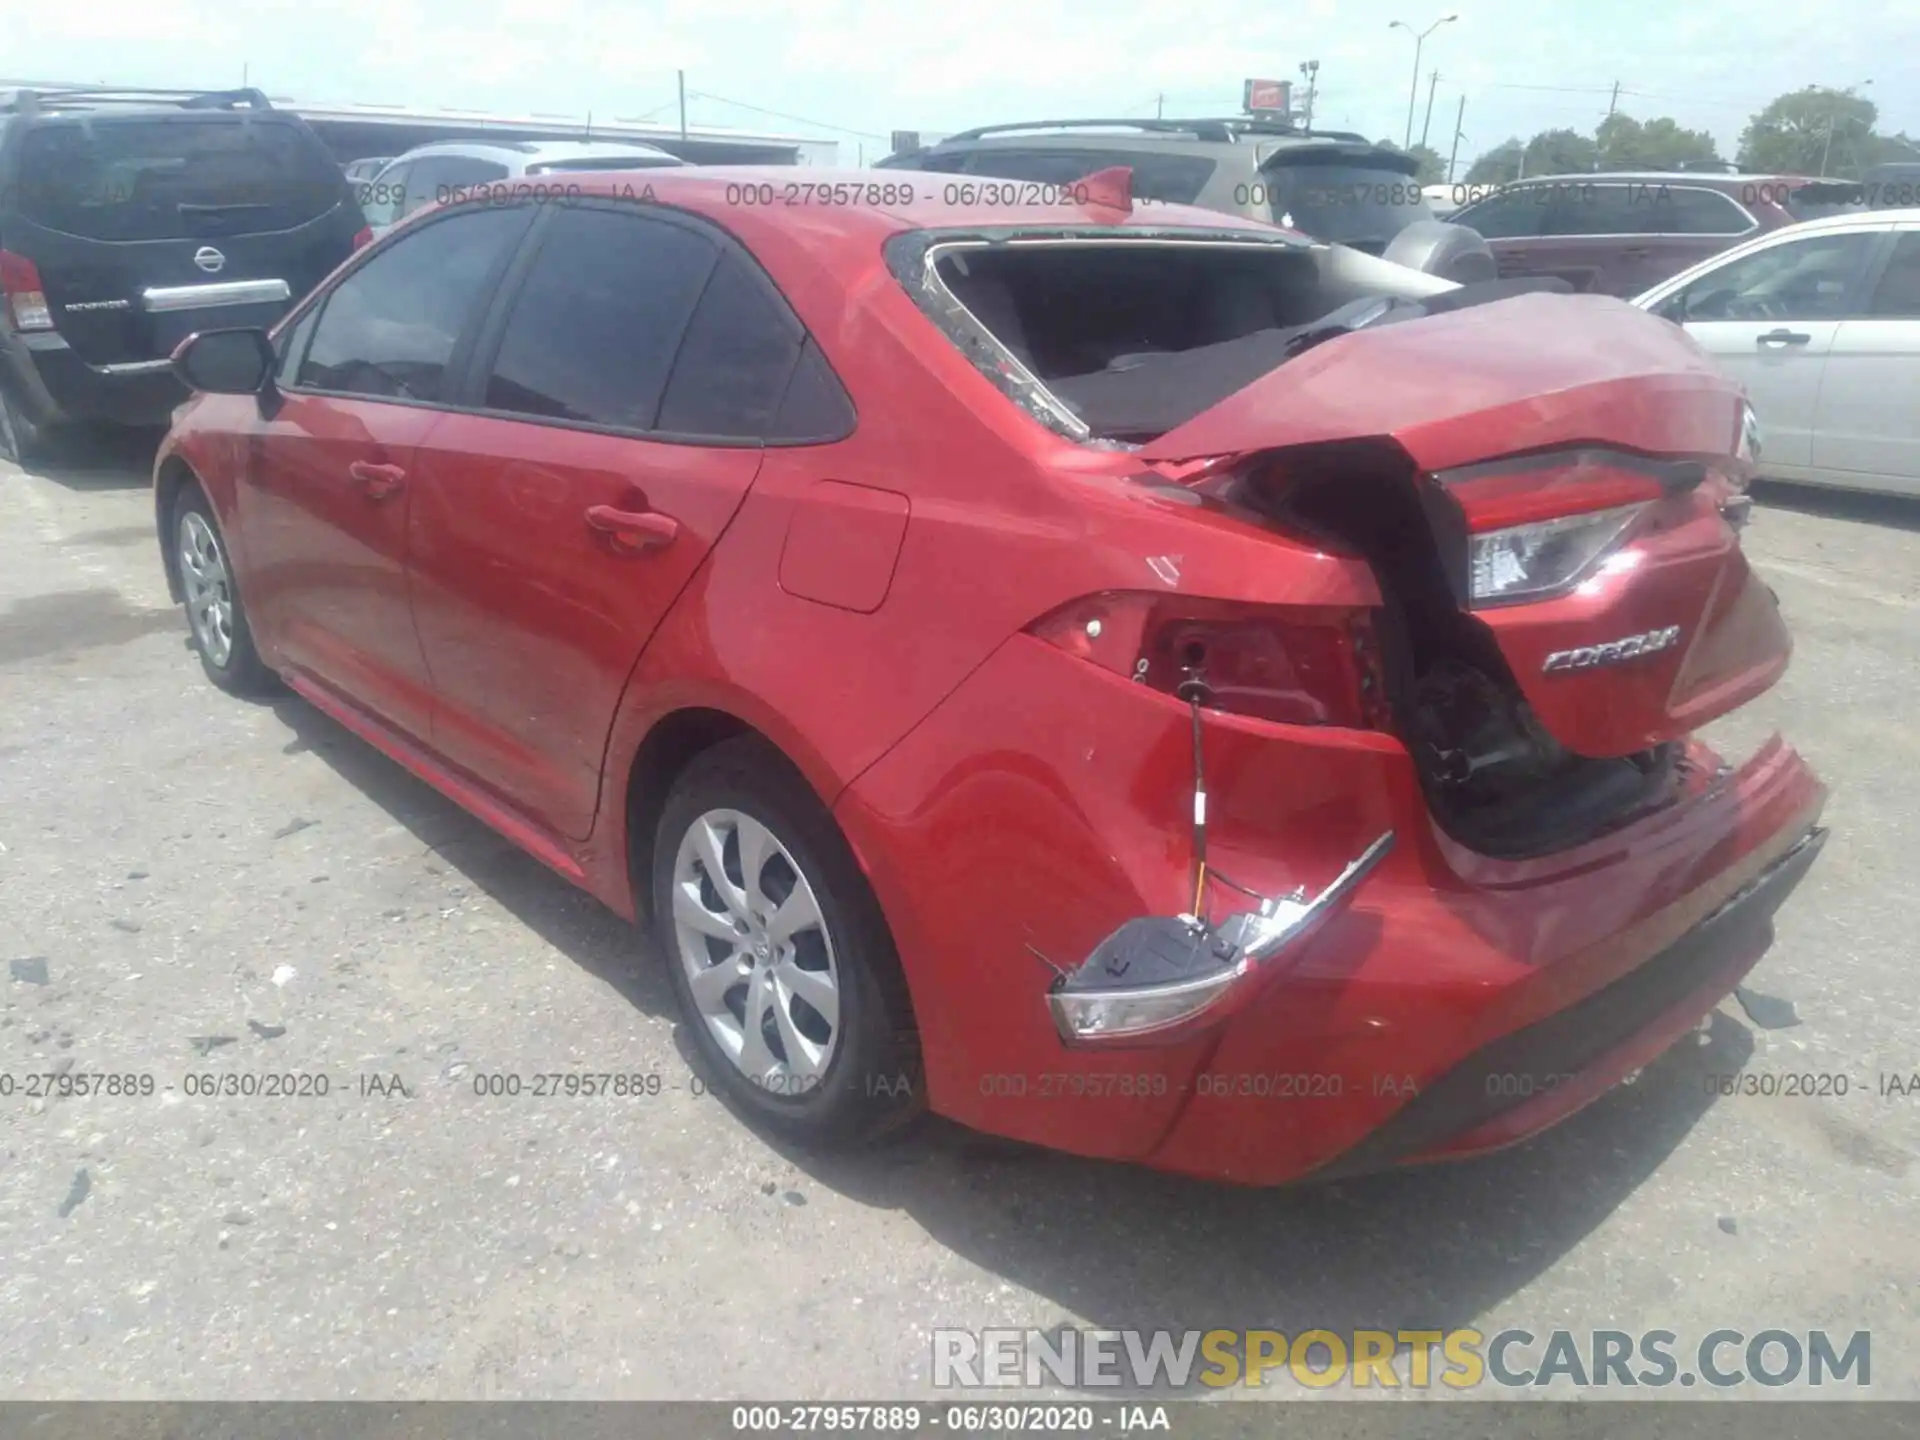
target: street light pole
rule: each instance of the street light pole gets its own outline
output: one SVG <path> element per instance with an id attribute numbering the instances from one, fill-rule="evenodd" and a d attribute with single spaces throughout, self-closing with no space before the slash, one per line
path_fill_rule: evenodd
<path id="1" fill-rule="evenodd" d="M 1405 135 L 1405 147 L 1410 149 L 1413 119 L 1416 107 L 1421 55 L 1425 39 L 1441 26 L 1459 19 L 1458 14 L 1448 14 L 1437 20 L 1424 31 L 1415 32 L 1410 25 L 1398 20 L 1390 22 L 1389 28 L 1402 28 L 1415 37 L 1416 44 Z"/>

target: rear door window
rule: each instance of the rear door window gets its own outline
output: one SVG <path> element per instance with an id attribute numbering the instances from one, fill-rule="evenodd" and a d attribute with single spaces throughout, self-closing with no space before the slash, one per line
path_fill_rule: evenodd
<path id="1" fill-rule="evenodd" d="M 1875 288 L 1866 312 L 1874 318 L 1920 320 L 1920 231 L 1906 231 L 1899 234 L 1895 248 Z"/>
<path id="2" fill-rule="evenodd" d="M 543 418 L 633 430 L 653 430 L 690 319 L 720 256 L 718 245 L 686 227 L 637 215 L 584 206 L 555 210 L 508 320 L 484 392 L 485 408 Z M 682 402 L 690 418 L 700 409 L 696 396 Z"/>
<path id="3" fill-rule="evenodd" d="M 1754 219 L 1730 197 L 1721 192 L 1701 188 L 1679 187 L 1670 191 L 1669 228 L 1665 233 L 1696 235 L 1738 235 L 1754 228 Z"/>
<path id="4" fill-rule="evenodd" d="M 1656 187 L 1613 184 L 1589 184 L 1582 182 L 1548 187 L 1551 195 L 1541 233 L 1552 236 L 1608 236 L 1659 232 L 1663 222 L 1661 199 Z"/>
<path id="5" fill-rule="evenodd" d="M 1457 211 L 1451 218 L 1456 223 L 1469 227 L 1487 239 L 1533 238 L 1541 234 L 1551 193 L 1542 186 L 1520 186 L 1489 197 Z"/>
<path id="6" fill-rule="evenodd" d="M 25 218 L 48 229 L 103 241 L 195 239 L 296 229 L 317 219 L 350 198 L 349 185 L 311 133 L 287 119 L 248 116 L 91 117 L 38 124 L 22 138 L 17 202 Z"/>
<path id="7" fill-rule="evenodd" d="M 297 373 L 297 387 L 335 393 L 432 402 L 444 399 L 446 371 L 462 333 L 484 303 L 531 218 L 531 206 L 478 208 L 428 221 L 420 229 L 406 233 L 352 271 L 328 295 Z"/>
<path id="8" fill-rule="evenodd" d="M 506 165 L 480 158 L 454 155 L 430 155 L 414 160 L 407 182 L 406 195 L 400 213 L 401 219 L 430 204 L 445 204 L 465 198 L 470 188 L 504 179 L 510 174 Z"/>

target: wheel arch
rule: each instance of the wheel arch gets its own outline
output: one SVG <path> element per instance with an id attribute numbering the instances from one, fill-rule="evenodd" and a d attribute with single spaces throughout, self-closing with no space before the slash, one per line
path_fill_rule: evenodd
<path id="1" fill-rule="evenodd" d="M 165 456 L 156 467 L 154 486 L 155 526 L 170 598 L 178 605 L 184 598 L 177 557 L 171 535 L 172 521 L 180 496 L 189 485 L 205 490 L 200 478 L 184 458 L 176 453 Z"/>

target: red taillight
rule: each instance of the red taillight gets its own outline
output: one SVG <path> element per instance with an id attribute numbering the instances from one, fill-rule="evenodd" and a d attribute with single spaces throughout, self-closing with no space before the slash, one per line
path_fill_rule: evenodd
<path id="1" fill-rule="evenodd" d="M 37 268 L 31 260 L 12 252 L 0 250 L 0 291 L 5 294 L 8 322 L 17 331 L 38 331 L 53 330 L 54 326 Z"/>
<path id="2" fill-rule="evenodd" d="M 356 250 L 371 242 L 373 238 L 373 230 L 369 227 L 364 227 L 353 237 L 353 249 Z"/>
<path id="3" fill-rule="evenodd" d="M 1551 458 L 1536 467 L 1493 470 L 1456 479 L 1444 477 L 1447 492 L 1460 505 L 1470 531 L 1483 532 L 1659 500 L 1668 490 L 1656 477 L 1589 460 L 1558 461 Z"/>
<path id="4" fill-rule="evenodd" d="M 1171 696 L 1192 676 L 1205 684 L 1204 706 L 1282 723 L 1384 729 L 1389 725 L 1383 671 L 1369 611 L 1332 607 L 1270 606 L 1137 592 L 1116 592 L 1091 596 L 1057 610 L 1029 627 L 1032 634 L 1114 673 Z"/>

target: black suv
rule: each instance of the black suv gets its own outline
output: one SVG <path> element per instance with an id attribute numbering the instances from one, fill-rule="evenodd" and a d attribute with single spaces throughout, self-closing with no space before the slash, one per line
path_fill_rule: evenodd
<path id="1" fill-rule="evenodd" d="M 900 152 L 880 162 L 881 167 L 941 173 L 957 177 L 986 177 L 1065 187 L 1093 172 L 1117 165 L 1131 168 L 1135 198 L 1197 206 L 1287 226 L 1299 232 L 1378 255 L 1410 224 L 1434 220 L 1417 178 L 1417 158 L 1350 132 L 1305 130 L 1285 121 L 1237 117 L 1175 120 L 1099 119 L 990 125 L 951 135 L 926 148 Z"/>
<path id="2" fill-rule="evenodd" d="M 207 93 L 90 90 L 0 91 L 0 456 L 22 461 L 45 449 L 63 426 L 91 424 L 163 425 L 187 394 L 170 371 L 169 357 L 177 344 L 196 329 L 268 326 L 361 244 L 368 233 L 350 184 L 316 134 L 296 115 L 275 110 L 259 90 Z"/>

